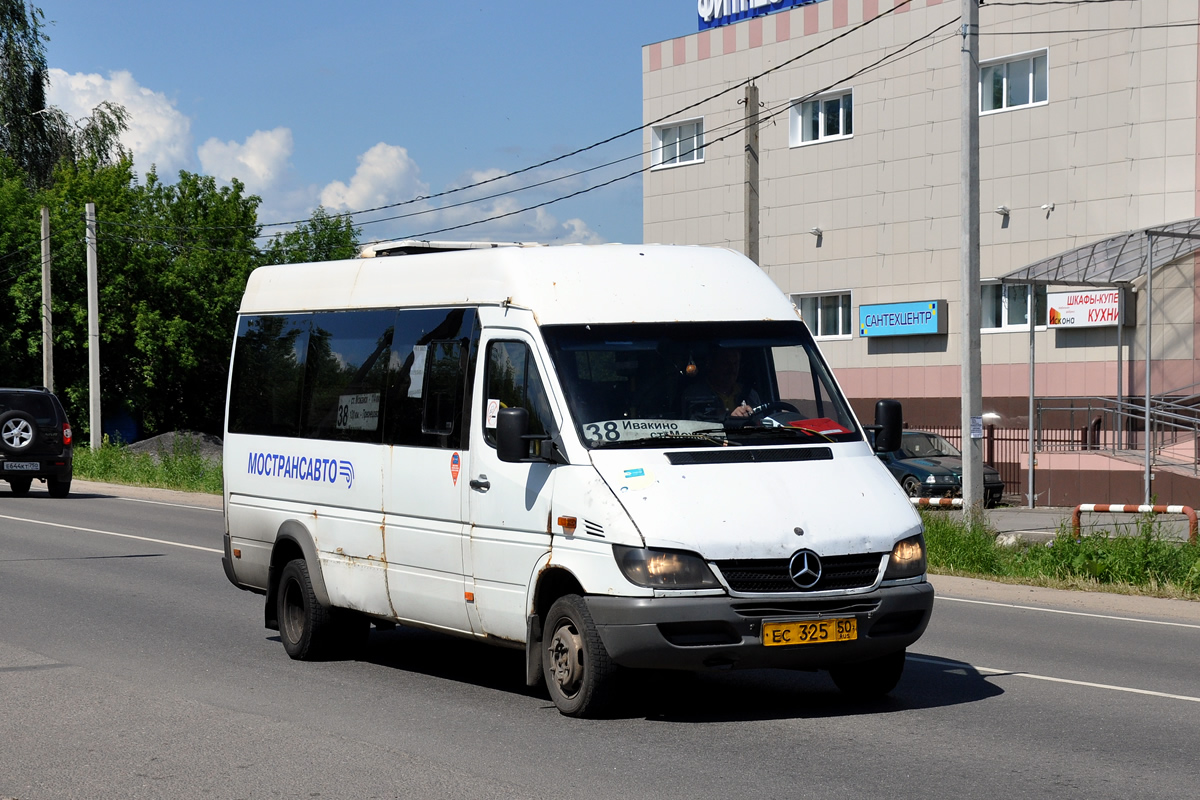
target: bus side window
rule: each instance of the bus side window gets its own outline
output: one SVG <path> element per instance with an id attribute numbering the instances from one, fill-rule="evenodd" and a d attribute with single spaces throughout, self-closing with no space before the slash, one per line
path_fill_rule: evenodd
<path id="1" fill-rule="evenodd" d="M 529 411 L 529 434 L 544 436 L 557 431 L 543 382 L 528 346 L 522 342 L 510 341 L 494 341 L 489 344 L 485 381 L 485 402 L 498 399 L 501 408 L 510 407 L 522 407 Z M 496 443 L 496 428 L 487 426 L 489 421 L 485 419 L 485 440 L 493 447 Z M 532 442 L 534 455 L 537 455 L 538 442 Z"/>
<path id="2" fill-rule="evenodd" d="M 452 309 L 401 309 L 397 315 L 388 383 L 384 439 L 389 444 L 454 449 L 465 449 L 465 426 L 461 424 L 466 408 L 473 342 L 478 339 L 474 309 Z"/>
<path id="3" fill-rule="evenodd" d="M 453 433 L 456 421 L 460 418 L 466 365 L 467 349 L 465 341 L 431 341 L 426 350 L 424 405 L 422 423 L 422 433 L 448 436 Z"/>
<path id="4" fill-rule="evenodd" d="M 311 315 L 263 315 L 240 318 L 232 370 L 229 409 L 229 432 L 234 433 L 293 437 L 299 435 Z"/>
<path id="5" fill-rule="evenodd" d="M 312 330 L 309 341 L 305 418 L 302 436 L 308 438 L 378 443 L 382 441 L 381 415 L 396 312 L 388 310 L 319 312 L 312 315 Z"/>

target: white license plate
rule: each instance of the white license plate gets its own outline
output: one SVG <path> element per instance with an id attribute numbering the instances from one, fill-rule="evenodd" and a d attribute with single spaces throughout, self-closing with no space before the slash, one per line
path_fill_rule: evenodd
<path id="1" fill-rule="evenodd" d="M 9 471 L 36 471 L 40 469 L 40 462 L 5 462 L 3 466 L 4 470 Z"/>

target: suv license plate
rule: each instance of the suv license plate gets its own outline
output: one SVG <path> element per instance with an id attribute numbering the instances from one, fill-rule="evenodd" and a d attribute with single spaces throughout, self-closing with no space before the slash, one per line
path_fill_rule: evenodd
<path id="1" fill-rule="evenodd" d="M 5 462 L 3 466 L 4 470 L 19 471 L 38 471 L 41 467 L 40 462 Z"/>
<path id="2" fill-rule="evenodd" d="M 810 621 L 802 621 L 763 623 L 762 634 L 764 646 L 781 646 L 850 641 L 857 639 L 857 626 L 855 618 L 842 618 Z"/>

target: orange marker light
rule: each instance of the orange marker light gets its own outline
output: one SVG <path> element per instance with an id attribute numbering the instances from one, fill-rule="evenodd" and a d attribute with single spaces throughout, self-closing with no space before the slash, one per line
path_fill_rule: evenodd
<path id="1" fill-rule="evenodd" d="M 577 524 L 576 518 L 572 516 L 560 516 L 557 520 L 558 525 L 563 528 L 564 532 L 568 534 L 573 534 L 576 528 Z"/>
<path id="2" fill-rule="evenodd" d="M 464 593 L 465 601 L 473 603 L 474 601 L 474 593 L 469 591 L 465 591 Z"/>
<path id="3" fill-rule="evenodd" d="M 241 550 L 238 548 L 234 548 L 232 552 L 234 557 L 240 559 L 241 557 Z"/>

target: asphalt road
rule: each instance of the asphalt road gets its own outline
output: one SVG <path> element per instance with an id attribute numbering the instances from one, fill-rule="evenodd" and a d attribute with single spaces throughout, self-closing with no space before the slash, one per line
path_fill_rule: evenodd
<path id="1" fill-rule="evenodd" d="M 56 502 L 37 487 L 24 499 L 0 491 L 0 798 L 456 798 L 857 798 L 875 796 L 950 798 L 1194 798 L 1200 776 L 1200 604 L 1036 589 L 935 577 L 939 597 L 928 633 L 910 652 L 905 675 L 891 699 L 868 705 L 847 705 L 825 674 L 762 672 L 643 677 L 611 720 L 587 721 L 562 718 L 542 693 L 524 688 L 522 654 L 414 630 L 374 631 L 364 660 L 300 664 L 287 658 L 274 633 L 262 627 L 262 598 L 231 587 L 219 566 L 222 517 L 213 499 L 167 493 L 135 492 L 78 484 L 74 496 Z"/>

